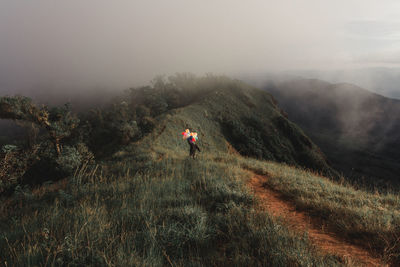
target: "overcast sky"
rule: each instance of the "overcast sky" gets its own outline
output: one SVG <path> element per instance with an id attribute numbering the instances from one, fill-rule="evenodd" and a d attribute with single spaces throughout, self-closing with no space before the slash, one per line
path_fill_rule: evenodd
<path id="1" fill-rule="evenodd" d="M 20 0 L 0 0 L 0 93 L 15 89 L 33 89 L 41 86 L 54 88 L 111 87 L 126 87 L 145 83 L 158 74 L 172 74 L 176 72 L 231 74 L 300 69 L 345 69 L 375 66 L 396 67 L 400 66 L 400 1 L 396 0 L 258 0 L 205 0 L 201 1 L 179 0 L 121 0 L 117 1 L 103 0 L 71 0 L 65 1 L 43 0 L 26 1 Z"/>

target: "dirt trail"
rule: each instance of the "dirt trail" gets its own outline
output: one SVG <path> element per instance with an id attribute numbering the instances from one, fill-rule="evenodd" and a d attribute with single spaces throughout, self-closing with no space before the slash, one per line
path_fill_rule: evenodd
<path id="1" fill-rule="evenodd" d="M 261 208 L 267 211 L 274 216 L 283 217 L 291 229 L 302 232 L 307 231 L 309 238 L 314 245 L 324 253 L 337 255 L 345 259 L 348 263 L 357 262 L 361 263 L 364 266 L 387 266 L 365 249 L 347 242 L 334 233 L 324 230 L 320 223 L 303 212 L 296 211 L 295 206 L 284 198 L 280 193 L 268 188 L 264 186 L 265 182 L 268 177 L 260 175 L 254 174 L 248 184 L 253 190 L 255 194 L 260 200 L 260 204 Z"/>

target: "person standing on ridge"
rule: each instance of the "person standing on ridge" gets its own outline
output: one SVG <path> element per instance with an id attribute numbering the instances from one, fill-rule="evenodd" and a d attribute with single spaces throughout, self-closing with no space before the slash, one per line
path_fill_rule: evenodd
<path id="1" fill-rule="evenodd" d="M 198 139 L 197 133 L 193 132 L 194 133 L 190 133 L 189 129 L 186 129 L 185 132 L 182 133 L 183 137 L 184 140 L 185 138 L 188 142 L 190 146 L 190 149 L 189 156 L 195 159 L 196 150 L 198 150 L 200 152 L 201 152 L 196 142 Z"/>

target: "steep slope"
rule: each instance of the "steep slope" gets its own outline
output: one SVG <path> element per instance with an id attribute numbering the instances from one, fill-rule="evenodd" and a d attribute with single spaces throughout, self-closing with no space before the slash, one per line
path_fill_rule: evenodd
<path id="1" fill-rule="evenodd" d="M 278 100 L 280 106 L 288 113 L 289 119 L 300 125 L 306 134 L 310 136 L 329 158 L 335 168 L 354 178 L 365 177 L 380 178 L 386 181 L 394 181 L 399 182 L 398 177 L 400 170 L 400 138 L 399 134 L 400 128 L 400 101 L 384 97 L 350 84 L 332 84 L 318 80 L 294 80 L 285 82 L 270 82 L 264 88 Z"/>
<path id="2" fill-rule="evenodd" d="M 159 117 L 160 124 L 154 133 L 140 143 L 147 142 L 155 143 L 157 147 L 163 147 L 169 151 L 174 150 L 178 153 L 188 154 L 188 145 L 180 137 L 180 132 L 187 128 L 199 133 L 200 140 L 199 145 L 203 149 L 202 153 L 217 152 L 226 152 L 233 148 L 243 155 L 268 160 L 287 163 L 291 165 L 300 166 L 323 172 L 328 175 L 336 176 L 336 172 L 327 164 L 324 156 L 316 145 L 304 134 L 302 130 L 283 116 L 270 94 L 237 81 L 231 81 L 230 85 L 211 92 L 196 102 L 182 108 L 173 110 Z M 171 140 L 170 136 L 176 136 Z"/>

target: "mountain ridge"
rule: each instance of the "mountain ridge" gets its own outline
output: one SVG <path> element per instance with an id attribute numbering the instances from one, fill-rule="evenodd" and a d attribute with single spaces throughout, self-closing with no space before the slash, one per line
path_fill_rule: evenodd
<path id="1" fill-rule="evenodd" d="M 24 160 L 29 153 L 33 162 L 41 158 L 54 171 L 63 167 L 61 174 L 69 174 L 59 182 L 51 183 L 51 172 L 41 172 L 46 181 L 33 187 L 17 183 L 21 180 L 8 179 L 18 184 L 8 184 L 10 195 L 1 195 L 0 208 L 0 240 L 1 264 L 14 265 L 60 265 L 133 266 L 140 265 L 163 266 L 167 265 L 186 266 L 340 266 L 357 261 L 357 257 L 348 257 L 342 252 L 317 248 L 308 237 L 307 232 L 290 230 L 290 220 L 277 218 L 259 206 L 267 204 L 246 186 L 254 176 L 258 176 L 258 189 L 263 190 L 268 187 L 290 203 L 295 210 L 320 221 L 317 226 L 323 233 L 328 227 L 332 234 L 348 240 L 349 245 L 363 247 L 382 263 L 399 263 L 399 195 L 387 193 L 377 194 L 353 187 L 344 180 L 331 179 L 336 172 L 327 164 L 324 155 L 299 127 L 287 119 L 270 94 L 230 79 L 218 77 L 196 78 L 185 75 L 173 83 L 158 80 L 153 86 L 129 90 L 106 108 L 94 110 L 89 114 L 79 115 L 80 123 L 67 128 L 69 136 L 58 140 L 61 155 L 57 155 L 51 142 L 52 135 L 42 131 L 32 150 L 11 144 L 2 150 L 6 155 L 4 161 Z M 8 117 L 15 110 L 22 119 L 32 119 L 24 115 L 25 107 L 35 109 L 34 104 L 25 98 L 5 98 L 2 107 Z M 49 124 L 62 126 L 65 119 L 76 117 L 67 108 L 48 110 L 43 107 L 40 114 L 45 115 Z M 199 133 L 199 145 L 202 151 L 195 160 L 189 157 L 189 146 L 180 134 L 186 127 Z M 22 172 L 20 162 L 14 167 Z M 7 174 L 13 169 L 0 169 Z M 333 176 L 323 177 L 323 171 Z M 30 161 L 23 166 L 30 167 Z"/>
<path id="2" fill-rule="evenodd" d="M 308 168 L 323 172 L 327 175 L 338 176 L 326 161 L 325 157 L 316 145 L 305 135 L 301 129 L 285 118 L 285 114 L 279 108 L 271 95 L 259 89 L 248 86 L 238 81 L 232 81 L 233 86 L 218 89 L 203 96 L 197 101 L 189 105 L 172 110 L 161 116 L 160 121 L 167 120 L 157 127 L 156 134 L 144 138 L 150 142 L 159 142 L 160 146 L 172 146 L 179 149 L 182 153 L 186 153 L 187 144 L 178 138 L 170 144 L 162 143 L 166 136 L 175 135 L 187 128 L 198 132 L 200 140 L 199 145 L 204 147 L 204 152 L 215 150 L 226 153 L 230 145 L 243 155 L 267 160 L 271 160 Z"/>

